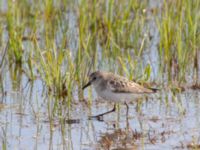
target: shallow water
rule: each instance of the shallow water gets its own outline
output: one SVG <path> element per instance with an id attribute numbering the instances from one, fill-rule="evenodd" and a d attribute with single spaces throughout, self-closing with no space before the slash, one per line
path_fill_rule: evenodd
<path id="1" fill-rule="evenodd" d="M 158 98 L 146 99 L 146 98 L 130 103 L 128 117 L 126 114 L 126 105 L 120 104 L 116 112 L 114 112 L 103 117 L 102 120 L 88 120 L 88 115 L 95 115 L 111 109 L 114 105 L 103 101 L 94 96 L 93 102 L 91 106 L 88 106 L 87 101 L 79 102 L 73 102 L 70 110 L 67 110 L 66 121 L 63 125 L 65 131 L 61 131 L 61 124 L 59 124 L 59 116 L 56 116 L 52 124 L 54 128 L 50 128 L 50 124 L 47 111 L 47 99 L 41 97 L 41 90 L 39 90 L 34 92 L 34 96 L 28 96 L 27 92 L 8 92 L 2 99 L 0 118 L 1 122 L 1 141 L 5 142 L 9 149 L 86 149 L 90 150 L 97 149 L 104 149 L 108 148 L 117 149 L 121 148 L 132 149 L 136 148 L 143 149 L 187 149 L 188 145 L 192 143 L 198 143 L 200 130 L 200 107 L 199 103 L 200 95 L 200 91 L 188 90 L 184 92 L 173 95 L 170 91 L 161 91 Z M 40 84 L 39 80 L 38 82 L 35 86 Z"/>

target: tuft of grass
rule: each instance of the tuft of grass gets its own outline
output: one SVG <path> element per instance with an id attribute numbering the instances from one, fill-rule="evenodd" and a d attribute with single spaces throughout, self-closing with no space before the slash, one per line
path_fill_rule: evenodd
<path id="1" fill-rule="evenodd" d="M 198 10 L 200 7 L 200 2 L 196 0 L 191 2 L 192 1 L 185 0 L 183 1 L 179 0 L 177 1 L 165 1 L 163 6 L 162 15 L 157 24 L 159 28 L 160 34 L 160 40 L 159 51 L 161 66 L 161 72 L 166 73 L 168 75 L 167 79 L 169 83 L 176 81 L 180 84 L 186 82 L 186 75 L 188 75 L 195 70 L 194 66 L 192 71 L 190 68 L 192 64 L 195 64 L 195 59 L 190 58 L 195 58 L 196 52 L 199 48 L 198 44 L 199 40 L 198 29 L 200 18 L 199 20 L 199 15 Z"/>

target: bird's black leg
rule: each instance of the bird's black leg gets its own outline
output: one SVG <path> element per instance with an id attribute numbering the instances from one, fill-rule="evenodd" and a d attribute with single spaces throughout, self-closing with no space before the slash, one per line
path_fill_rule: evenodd
<path id="1" fill-rule="evenodd" d="M 102 120 L 102 117 L 107 114 L 114 112 L 116 109 L 116 105 L 115 103 L 113 109 L 104 113 L 94 116 L 89 116 L 89 120 L 90 119 L 96 118 L 98 120 Z"/>
<path id="2" fill-rule="evenodd" d="M 128 117 L 129 107 L 127 103 L 125 101 L 126 109 L 127 107 L 126 113 L 127 118 Z"/>
<path id="3" fill-rule="evenodd" d="M 126 128 L 129 129 L 129 125 L 128 118 L 129 107 L 127 103 L 125 101 L 126 109 Z"/>

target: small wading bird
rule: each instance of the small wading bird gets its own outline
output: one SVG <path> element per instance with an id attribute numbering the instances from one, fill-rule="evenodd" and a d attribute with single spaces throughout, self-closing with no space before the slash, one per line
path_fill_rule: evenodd
<path id="1" fill-rule="evenodd" d="M 157 89 L 150 88 L 146 88 L 132 81 L 131 81 L 124 77 L 118 75 L 112 74 L 114 73 L 100 71 L 96 71 L 89 75 L 89 82 L 82 88 L 83 90 L 87 87 L 91 85 L 93 85 L 97 93 L 101 98 L 111 102 L 123 102 L 126 104 L 127 110 L 127 114 L 128 112 L 128 105 L 127 103 L 136 98 L 139 98 L 145 95 L 149 95 L 155 93 L 156 93 Z M 116 104 L 115 104 L 113 109 L 107 112 L 100 114 L 96 116 L 92 116 L 89 118 L 98 118 L 103 116 L 104 115 L 115 111 L 116 107 Z"/>

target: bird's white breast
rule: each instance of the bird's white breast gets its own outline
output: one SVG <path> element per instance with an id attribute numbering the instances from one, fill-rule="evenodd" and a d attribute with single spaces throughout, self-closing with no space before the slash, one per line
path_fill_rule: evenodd
<path id="1" fill-rule="evenodd" d="M 112 102 L 125 102 L 134 100 L 134 99 L 142 97 L 142 94 L 128 93 L 117 93 L 110 91 L 112 90 L 106 89 L 100 89 L 99 87 L 95 87 L 95 89 L 98 95 L 99 96 L 104 99 Z"/>

